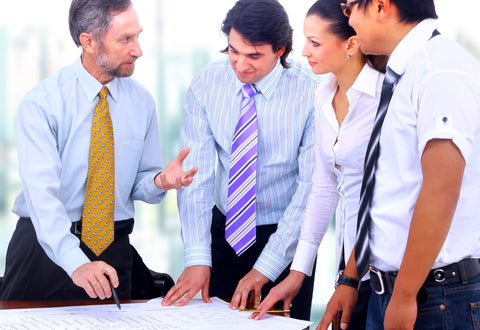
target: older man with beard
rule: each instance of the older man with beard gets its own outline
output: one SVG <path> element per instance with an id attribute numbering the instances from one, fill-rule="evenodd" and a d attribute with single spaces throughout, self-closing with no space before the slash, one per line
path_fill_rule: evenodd
<path id="1" fill-rule="evenodd" d="M 197 168 L 182 172 L 181 165 L 188 152 L 186 147 L 175 160 L 163 168 L 155 104 L 152 97 L 144 87 L 130 77 L 134 71 L 135 61 L 143 54 L 137 38 L 142 31 L 137 14 L 130 0 L 73 0 L 70 7 L 69 24 L 73 40 L 82 50 L 81 57 L 72 65 L 62 69 L 54 76 L 46 79 L 26 95 L 20 105 L 17 131 L 19 170 L 23 188 L 12 209 L 20 218 L 8 248 L 4 280 L 0 293 L 1 300 L 72 300 L 94 298 L 106 299 L 112 295 L 108 280 L 116 287 L 120 299 L 131 299 L 133 265 L 144 265 L 140 257 L 132 251 L 128 235 L 132 232 L 134 220 L 134 199 L 156 204 L 161 202 L 169 189 L 178 189 L 191 183 Z"/>

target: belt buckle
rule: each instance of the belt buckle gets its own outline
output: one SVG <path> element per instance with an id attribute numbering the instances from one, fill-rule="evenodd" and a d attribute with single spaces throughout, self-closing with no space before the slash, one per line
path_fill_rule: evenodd
<path id="1" fill-rule="evenodd" d="M 446 276 L 444 270 L 440 268 L 433 270 L 433 277 L 435 282 L 440 283 L 444 282 L 446 280 Z"/>
<path id="2" fill-rule="evenodd" d="M 375 293 L 379 295 L 381 295 L 385 293 L 385 287 L 381 271 L 373 267 L 370 267 L 370 273 L 375 275 L 377 278 L 380 285 L 381 290 L 374 290 Z"/>

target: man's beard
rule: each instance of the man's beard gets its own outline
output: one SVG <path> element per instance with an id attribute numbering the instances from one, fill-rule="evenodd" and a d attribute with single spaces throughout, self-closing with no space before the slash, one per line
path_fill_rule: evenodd
<path id="1" fill-rule="evenodd" d="M 121 65 L 116 66 L 110 62 L 108 57 L 102 44 L 99 44 L 99 52 L 95 59 L 98 66 L 109 75 L 113 77 L 128 77 L 132 75 L 134 71 L 134 65 L 127 70 L 121 71 Z M 132 57 L 131 60 L 134 61 L 136 60 L 136 57 Z"/>

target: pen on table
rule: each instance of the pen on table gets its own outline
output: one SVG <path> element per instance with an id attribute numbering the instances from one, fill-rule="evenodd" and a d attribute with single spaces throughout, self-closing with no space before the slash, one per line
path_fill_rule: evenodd
<path id="1" fill-rule="evenodd" d="M 113 298 L 118 308 L 121 310 L 121 307 L 119 299 L 116 291 L 111 282 L 110 278 L 107 275 L 106 277 L 108 281 L 112 292 Z"/>
<path id="2" fill-rule="evenodd" d="M 261 310 L 255 309 L 241 309 L 238 311 L 243 312 L 248 312 L 257 313 L 261 312 Z M 268 310 L 267 313 L 288 313 L 291 311 L 289 310 Z"/>

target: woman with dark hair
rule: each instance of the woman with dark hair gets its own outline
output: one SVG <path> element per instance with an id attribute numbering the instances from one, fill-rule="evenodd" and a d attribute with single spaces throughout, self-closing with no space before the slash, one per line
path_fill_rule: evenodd
<path id="1" fill-rule="evenodd" d="M 371 292 L 367 275 L 360 284 L 342 276 L 344 261 L 349 257 L 355 242 L 358 207 L 365 155 L 380 97 L 381 88 L 384 76 L 379 62 L 386 63 L 386 58 L 366 57 L 360 50 L 360 44 L 355 32 L 348 24 L 348 18 L 343 14 L 340 6 L 341 0 L 319 0 L 309 9 L 304 22 L 304 31 L 306 42 L 302 53 L 308 60 L 313 72 L 317 74 L 325 74 L 325 79 L 315 92 L 315 168 L 313 176 L 313 184 L 304 216 L 301 234 L 294 260 L 288 277 L 282 282 L 271 290 L 260 306 L 261 312 L 251 316 L 259 320 L 272 305 L 280 300 L 284 300 L 284 305 L 288 305 L 295 296 L 305 277 L 311 275 L 319 245 L 335 213 L 336 224 L 337 266 L 340 271 L 336 285 L 341 284 L 359 287 L 359 298 L 352 315 L 349 329 L 365 329 L 367 303 Z"/>

